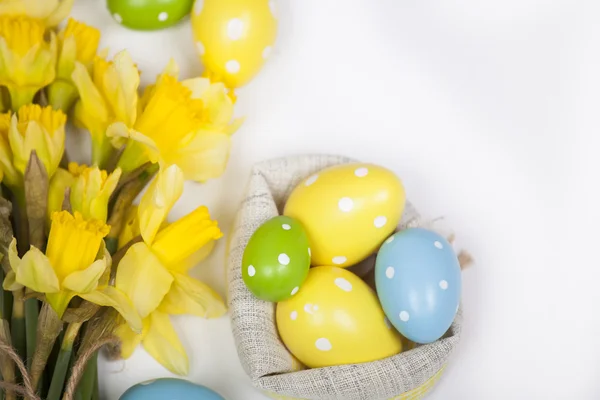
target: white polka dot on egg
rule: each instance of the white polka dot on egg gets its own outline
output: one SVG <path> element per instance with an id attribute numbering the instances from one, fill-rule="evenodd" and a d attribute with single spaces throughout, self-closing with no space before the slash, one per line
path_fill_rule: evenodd
<path id="1" fill-rule="evenodd" d="M 238 72 L 239 72 L 241 67 L 239 62 L 236 60 L 228 60 L 225 65 L 227 72 L 234 74 Z"/>
<path id="2" fill-rule="evenodd" d="M 381 228 L 386 225 L 387 221 L 387 218 L 384 216 L 379 216 L 374 219 L 374 226 L 377 228 Z"/>
<path id="3" fill-rule="evenodd" d="M 312 308 L 312 304 L 308 303 L 306 305 L 305 303 L 304 310 L 305 312 L 311 314 L 313 313 Z"/>
<path id="4" fill-rule="evenodd" d="M 316 340 L 315 345 L 318 350 L 324 351 L 328 351 L 332 349 L 332 345 L 330 341 L 328 339 L 324 338 L 320 338 Z"/>
<path id="5" fill-rule="evenodd" d="M 292 311 L 290 315 L 290 317 L 292 320 L 296 320 L 298 316 L 298 312 L 296 311 Z"/>
<path id="6" fill-rule="evenodd" d="M 409 320 L 410 316 L 408 312 L 406 311 L 402 311 L 399 313 L 399 317 L 401 321 L 406 322 Z"/>
<path id="7" fill-rule="evenodd" d="M 290 230 L 291 228 L 292 227 L 288 224 L 282 224 L 282 228 L 285 230 Z"/>
<path id="8" fill-rule="evenodd" d="M 439 241 L 435 241 L 434 244 L 435 247 L 439 249 L 443 249 L 443 246 L 441 242 Z"/>
<path id="9" fill-rule="evenodd" d="M 317 178 L 318 180 L 318 175 L 315 174 L 315 175 L 310 176 L 305 182 L 305 186 L 309 186 L 316 182 Z"/>
<path id="10" fill-rule="evenodd" d="M 162 22 L 166 21 L 167 20 L 169 15 L 168 14 L 167 12 L 161 12 L 158 16 L 158 20 Z"/>
<path id="11" fill-rule="evenodd" d="M 347 260 L 348 259 L 344 256 L 335 256 L 337 257 L 333 257 L 332 262 L 337 265 L 339 265 L 345 263 Z"/>
<path id="12" fill-rule="evenodd" d="M 283 265 L 288 265 L 290 261 L 290 259 L 288 255 L 284 253 L 280 253 L 278 257 L 278 262 Z"/>
<path id="13" fill-rule="evenodd" d="M 448 285 L 449 286 L 447 281 L 445 280 L 441 280 L 439 283 L 439 287 L 443 290 L 444 290 L 448 289 Z"/>
<path id="14" fill-rule="evenodd" d="M 393 278 L 395 274 L 395 270 L 394 267 L 390 266 L 388 268 L 387 266 L 385 273 L 387 278 L 391 279 Z"/>
<path id="15" fill-rule="evenodd" d="M 299 292 L 299 288 L 297 285 L 291 292 L 291 294 L 292 296 L 296 294 L 297 294 L 298 290 Z"/>
<path id="16" fill-rule="evenodd" d="M 238 18 L 233 18 L 228 22 L 227 27 L 227 33 L 228 37 L 232 40 L 237 40 L 241 38 L 243 34 L 244 30 L 244 24 L 242 20 Z"/>
<path id="17" fill-rule="evenodd" d="M 266 46 L 268 47 L 265 47 L 262 53 L 263 60 L 264 59 L 266 59 L 270 57 L 272 51 L 272 47 L 270 46 Z"/>
<path id="18" fill-rule="evenodd" d="M 116 13 L 114 15 L 113 13 L 113 17 L 120 25 L 123 21 L 123 20 L 120 14 Z"/>
<path id="19" fill-rule="evenodd" d="M 256 271 L 255 267 L 253 265 L 249 265 L 247 269 L 248 274 L 251 278 L 252 277 L 255 275 Z"/>
<path id="20" fill-rule="evenodd" d="M 344 291 L 349 292 L 352 290 L 352 285 L 349 281 L 344 278 L 337 278 L 334 280 L 334 284 L 338 287 Z"/>
<path id="21" fill-rule="evenodd" d="M 318 311 L 319 307 L 318 305 L 314 305 L 313 307 L 313 311 Z"/>
<path id="22" fill-rule="evenodd" d="M 365 177 L 368 173 L 368 169 L 364 167 L 362 167 L 355 170 L 355 175 L 358 177 Z"/>
<path id="23" fill-rule="evenodd" d="M 352 199 L 348 197 L 344 197 L 339 200 L 338 204 L 338 208 L 343 212 L 349 212 L 353 209 L 354 205 L 354 203 Z"/>

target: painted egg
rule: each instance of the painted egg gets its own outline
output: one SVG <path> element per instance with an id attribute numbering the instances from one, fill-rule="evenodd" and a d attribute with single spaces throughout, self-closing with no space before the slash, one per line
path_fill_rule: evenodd
<path id="1" fill-rule="evenodd" d="M 310 250 L 307 235 L 301 224 L 292 218 L 283 216 L 277 216 L 264 223 L 254 233 L 245 248 L 242 263 L 242 274 L 245 284 L 254 295 L 263 300 L 274 302 L 282 301 L 296 294 L 307 276 L 310 265 Z"/>
<path id="2" fill-rule="evenodd" d="M 312 251 L 312 265 L 336 265 L 342 267 L 347 267 L 358 263 L 374 253 L 385 239 L 395 230 L 403 211 L 405 203 L 405 192 L 400 179 L 390 170 L 371 164 L 355 163 L 331 167 L 304 179 L 292 192 L 285 206 L 284 214 L 300 221 L 307 231 Z"/>
<path id="3" fill-rule="evenodd" d="M 461 291 L 461 272 L 458 259 L 450 243 L 438 233 L 420 228 L 410 228 L 390 236 L 381 247 L 376 260 L 375 277 L 377 292 L 382 305 L 388 318 L 400 333 L 412 341 L 423 344 L 435 341 L 442 337 L 451 326 L 459 306 Z"/>
<path id="4" fill-rule="evenodd" d="M 110 13 L 117 22 L 129 28 L 139 30 L 156 30 L 172 26 L 177 23 L 191 11 L 193 4 L 193 0 L 108 0 L 107 5 Z"/>
<path id="5" fill-rule="evenodd" d="M 195 384 L 185 380 L 172 378 L 162 378 L 137 384 L 126 391 L 120 398 L 120 400 L 163 400 L 167 399 L 174 400 L 187 400 L 191 399 L 200 400 L 226 400 L 214 391 L 204 386 Z"/>
<path id="6" fill-rule="evenodd" d="M 297 295 L 283 302 L 277 303 L 276 316 L 277 326 L 281 339 L 288 349 L 300 362 L 311 368 L 367 362 L 385 358 L 399 353 L 402 349 L 402 341 L 400 336 L 387 320 L 376 295 L 360 278 L 345 269 L 332 266 L 311 267 L 307 278 Z"/>
<path id="7" fill-rule="evenodd" d="M 270 55 L 276 39 L 277 29 L 276 1 L 272 0 L 253 1 L 243 0 L 196 0 L 192 16 L 192 25 L 195 43 L 203 64 L 212 75 L 230 88 L 236 88 L 244 85 L 256 75 Z"/>

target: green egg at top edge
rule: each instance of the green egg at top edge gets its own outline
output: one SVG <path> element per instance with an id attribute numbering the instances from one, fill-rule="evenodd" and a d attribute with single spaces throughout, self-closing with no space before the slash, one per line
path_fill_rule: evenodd
<path id="1" fill-rule="evenodd" d="M 193 6 L 194 0 L 107 0 L 107 7 L 114 20 L 126 27 L 137 30 L 157 30 L 170 27 L 176 24 L 189 14 Z"/>
<path id="2" fill-rule="evenodd" d="M 277 216 L 267 221 L 256 230 L 250 239 L 245 249 L 242 262 L 242 277 L 249 290 L 258 298 L 266 301 L 277 302 L 285 300 L 295 295 L 306 278 L 310 267 L 310 251 L 308 237 L 302 225 L 295 219 L 283 216 Z"/>

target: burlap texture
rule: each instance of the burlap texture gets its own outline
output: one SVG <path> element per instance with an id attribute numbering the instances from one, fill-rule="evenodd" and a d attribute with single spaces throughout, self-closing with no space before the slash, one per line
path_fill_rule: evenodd
<path id="1" fill-rule="evenodd" d="M 304 369 L 287 350 L 278 336 L 275 320 L 275 304 L 259 300 L 247 289 L 242 279 L 241 266 L 244 249 L 252 234 L 261 224 L 280 213 L 290 193 L 302 179 L 327 167 L 356 161 L 345 157 L 325 155 L 306 155 L 271 160 L 255 165 L 252 170 L 246 193 L 234 222 L 228 245 L 227 267 L 228 297 L 233 332 L 242 365 L 256 387 L 271 395 L 277 394 L 281 398 L 290 398 L 312 400 L 373 400 L 397 398 L 408 392 L 419 392 L 426 386 L 432 386 L 444 366 L 459 340 L 462 315 L 460 309 L 451 329 L 445 337 L 432 344 L 424 345 L 389 358 L 368 363 L 312 369 Z M 420 217 L 415 208 L 408 202 L 399 227 L 420 225 Z"/>

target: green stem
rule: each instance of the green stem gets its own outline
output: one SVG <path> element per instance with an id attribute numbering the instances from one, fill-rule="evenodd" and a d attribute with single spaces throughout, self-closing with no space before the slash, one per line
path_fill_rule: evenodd
<path id="1" fill-rule="evenodd" d="M 25 309 L 26 344 L 27 364 L 29 371 L 31 368 L 31 363 L 32 363 L 36 346 L 37 334 L 37 330 L 39 314 L 39 304 L 37 298 L 26 299 L 24 307 Z"/>
<path id="2" fill-rule="evenodd" d="M 69 324 L 64 336 L 53 375 L 48 394 L 46 400 L 61 400 L 63 389 L 73 350 L 73 346 L 82 324 L 80 323 L 73 323 Z"/>
<path id="3" fill-rule="evenodd" d="M 94 385 L 94 389 L 92 395 L 91 400 L 98 400 L 100 399 L 99 392 L 99 379 L 98 375 L 96 375 Z"/>
<path id="4" fill-rule="evenodd" d="M 97 361 L 98 353 L 96 352 L 90 359 L 87 364 L 84 373 L 80 382 L 78 386 L 77 393 L 81 395 L 81 400 L 91 400 L 92 398 L 97 378 Z"/>
<path id="5" fill-rule="evenodd" d="M 26 355 L 26 328 L 24 311 L 23 290 L 17 290 L 13 292 L 14 298 L 11 322 L 11 337 L 13 345 L 18 354 L 24 359 Z"/>

